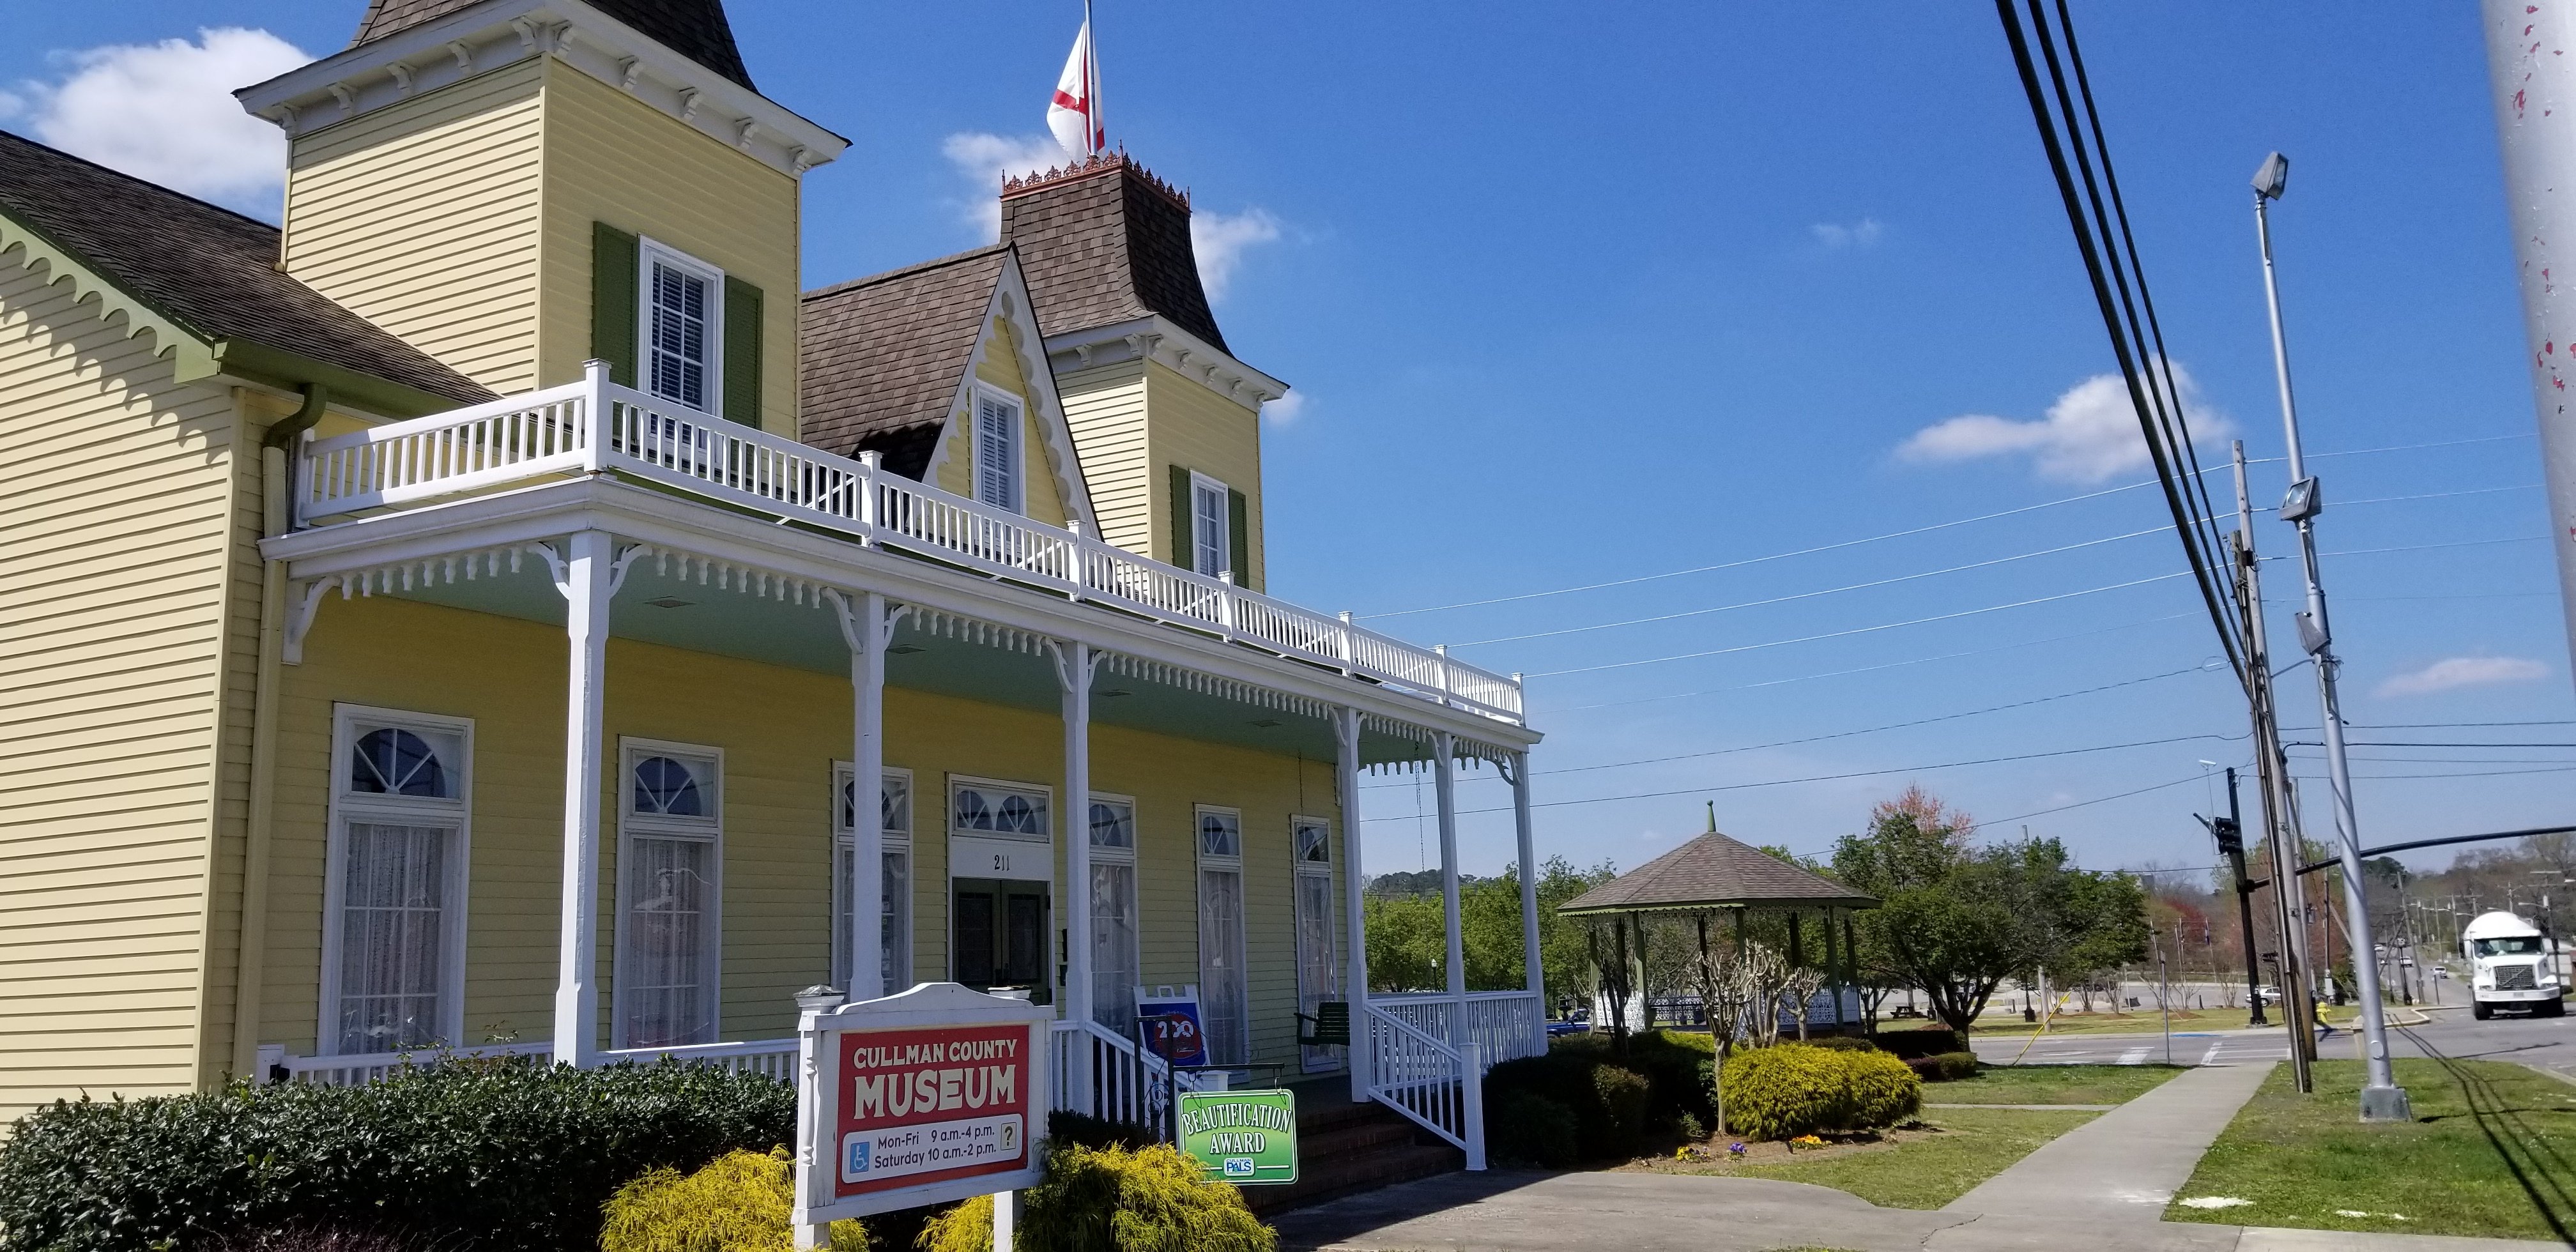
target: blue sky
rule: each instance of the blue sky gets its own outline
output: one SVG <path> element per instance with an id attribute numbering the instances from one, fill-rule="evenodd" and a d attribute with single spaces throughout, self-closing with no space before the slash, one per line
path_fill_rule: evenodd
<path id="1" fill-rule="evenodd" d="M 1297 386 L 1295 412 L 1265 422 L 1271 586 L 1299 602 L 1373 616 L 1721 565 L 2078 497 L 2142 481 L 2128 431 L 2083 383 L 2114 368 L 1993 14 L 1984 6 L 1209 6 L 1103 0 L 1098 11 L 1110 138 L 1183 187 L 1228 242 L 1218 315 L 1243 358 Z M 2566 639 L 2551 572 L 2480 35 L 2473 8 L 2082 4 L 2076 16 L 2166 335 L 2198 390 L 2197 420 L 2248 441 L 2258 505 L 2285 486 L 2246 179 L 2272 147 L 2295 160 L 2275 221 L 2307 447 L 2327 489 L 2325 562 L 2358 742 L 2576 743 Z M 1408 638 L 1461 644 L 1465 658 L 1534 676 L 1542 852 L 1633 867 L 1701 827 L 1707 800 L 1734 835 L 1818 853 L 1911 781 L 2010 832 L 2058 835 L 2094 866 L 2208 865 L 2202 760 L 2245 763 L 2244 719 L 2187 579 L 2179 553 L 2163 511 L 2153 489 L 2133 489 L 1898 539 L 1589 591 L 1369 619 Z M 991 154 L 1029 146 L 1079 15 L 1074 4 L 735 4 L 735 28 L 763 91 L 855 141 L 807 182 L 806 280 L 817 285 L 976 245 L 988 237 Z M 165 62 L 93 51 L 247 26 L 318 55 L 346 40 L 359 0 L 29 6 L 0 57 L 0 125 L 112 143 L 138 124 L 220 154 L 175 86 L 102 84 L 287 56 L 271 46 Z M 2364 841 L 2563 822 L 2576 748 L 2357 747 Z M 1372 870 L 1437 863 L 1408 777 L 1365 793 Z M 1489 873 L 1512 855 L 1505 816 L 1470 812 L 1466 867 Z M 2292 727 L 2315 726 L 2314 681 L 2298 670 L 2281 687 Z M 1510 638 L 1794 596 L 1799 599 L 1616 628 Z M 2267 566 L 2279 641 L 2297 570 Z M 218 193 L 256 210 L 275 201 L 255 180 Z M 2292 529 L 2261 517 L 2257 542 L 2289 555 Z M 1493 810 L 1502 789 L 1473 781 L 1461 806 Z M 2322 783 L 2308 805 L 2313 833 L 2327 830 Z M 1854 591 L 1832 589 L 2023 557 Z"/>

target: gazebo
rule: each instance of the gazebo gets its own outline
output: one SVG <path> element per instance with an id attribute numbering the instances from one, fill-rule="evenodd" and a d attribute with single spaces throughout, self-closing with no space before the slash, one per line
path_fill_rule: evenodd
<path id="1" fill-rule="evenodd" d="M 1628 935 L 1633 932 L 1637 945 L 1633 959 L 1641 972 L 1645 963 L 1643 916 L 1650 914 L 1698 914 L 1702 920 L 1700 939 L 1705 946 L 1707 916 L 1731 912 L 1740 951 L 1746 914 L 1756 911 L 1784 914 L 1790 919 L 1788 959 L 1793 966 L 1803 964 L 1798 916 L 1810 910 L 1822 913 L 1827 948 L 1825 970 L 1837 1030 L 1843 1026 L 1843 992 L 1853 979 L 1846 962 L 1854 950 L 1850 912 L 1877 907 L 1878 900 L 1715 830 L 1713 811 L 1710 830 L 1677 848 L 1558 907 L 1562 917 L 1613 917 L 1622 962 L 1629 960 Z"/>

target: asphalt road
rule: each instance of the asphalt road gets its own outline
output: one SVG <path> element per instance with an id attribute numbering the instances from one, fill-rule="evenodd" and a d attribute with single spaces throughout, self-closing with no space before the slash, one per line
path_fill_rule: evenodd
<path id="1" fill-rule="evenodd" d="M 2498 1017 L 2479 1023 L 2464 1009 L 2426 1009 L 2430 1024 L 2391 1031 L 2392 1055 L 2417 1058 L 2431 1051 L 2453 1058 L 2510 1061 L 2546 1068 L 2576 1081 L 2576 1015 L 2556 1018 Z M 2070 1034 L 2043 1036 L 2033 1042 L 2026 1036 L 1978 1036 L 1971 1045 L 1986 1063 L 2061 1064 L 2140 1064 L 2165 1062 L 2168 1053 L 2162 1034 Z M 2189 1065 L 2234 1064 L 2287 1059 L 2287 1040 L 2276 1027 L 2266 1031 L 2178 1032 L 2173 1035 L 2170 1055 L 2173 1063 Z M 2321 1040 L 2320 1056 L 2331 1059 L 2358 1058 L 2354 1034 L 2339 1030 Z"/>

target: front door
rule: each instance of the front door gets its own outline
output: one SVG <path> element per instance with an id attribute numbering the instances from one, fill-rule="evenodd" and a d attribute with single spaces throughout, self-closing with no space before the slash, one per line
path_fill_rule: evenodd
<path id="1" fill-rule="evenodd" d="M 955 981 L 980 990 L 1028 990 L 1036 1003 L 1051 1002 L 1048 884 L 1038 880 L 952 879 L 952 973 Z"/>

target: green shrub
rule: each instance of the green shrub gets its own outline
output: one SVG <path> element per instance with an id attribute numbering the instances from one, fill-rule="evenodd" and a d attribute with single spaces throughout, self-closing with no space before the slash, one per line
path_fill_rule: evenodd
<path id="1" fill-rule="evenodd" d="M 1513 1090 L 1498 1103 L 1488 1105 L 1485 1116 L 1489 1150 L 1498 1158 L 1550 1168 L 1567 1168 L 1579 1162 L 1580 1131 L 1575 1114 L 1559 1102 L 1525 1090 Z"/>
<path id="2" fill-rule="evenodd" d="M 1967 1050 L 1968 1045 L 1956 1031 L 1943 1027 L 1881 1031 L 1870 1039 L 1879 1049 L 1906 1060 L 1927 1056 Z"/>
<path id="3" fill-rule="evenodd" d="M 418 1244 L 388 1232 L 337 1226 L 327 1227 L 299 1223 L 277 1228 L 226 1233 L 206 1245 L 208 1252 L 417 1252 Z"/>
<path id="4" fill-rule="evenodd" d="M 914 1247 L 920 1252 L 993 1252 L 994 1196 L 984 1195 L 936 1210 L 923 1224 Z"/>
<path id="5" fill-rule="evenodd" d="M 1979 1062 L 1974 1052 L 1958 1051 L 1910 1059 L 1904 1062 L 1924 1082 L 1940 1082 L 1972 1078 L 1977 1074 Z"/>
<path id="6" fill-rule="evenodd" d="M 191 1249 L 222 1233 L 305 1225 L 400 1232 L 424 1244 L 451 1242 L 498 1250 L 587 1248 L 596 1244 L 602 1207 L 620 1185 L 658 1167 L 693 1171 L 733 1148 L 763 1151 L 793 1138 L 794 1088 L 763 1076 L 679 1065 L 589 1069 L 455 1061 L 407 1069 L 363 1087 L 237 1085 L 214 1091 L 134 1100 L 58 1102 L 22 1117 L 0 1152 L 0 1249 L 9 1252 L 122 1252 L 159 1245 Z"/>
<path id="7" fill-rule="evenodd" d="M 1524 1093 L 1547 1099 L 1572 1114 L 1576 1126 L 1575 1149 L 1580 1159 L 1624 1157 L 1634 1152 L 1643 1127 L 1647 1088 L 1644 1077 L 1610 1063 L 1601 1049 L 1568 1049 L 1504 1062 L 1489 1069 L 1484 1088 L 1485 1105 L 1489 1111 L 1508 1106 L 1515 1094 Z M 1605 1070 L 1623 1076 L 1602 1080 L 1595 1077 Z M 1616 1108 L 1609 1101 L 1614 1095 L 1622 1102 Z"/>
<path id="8" fill-rule="evenodd" d="M 1737 1050 L 1728 1060 L 1723 1070 L 1724 1101 L 1729 1127 L 1754 1139 L 1781 1140 L 1837 1128 L 1850 1118 L 1852 1094 L 1843 1058 L 1850 1054 L 1792 1044 Z"/>
<path id="9" fill-rule="evenodd" d="M 1704 1120 L 1714 1116 L 1707 1079 L 1714 1057 L 1714 1040 L 1703 1032 L 1657 1031 L 1632 1036 L 1626 1056 L 1611 1061 L 1646 1078 L 1649 1088 L 1646 1123 L 1660 1129 L 1676 1126 L 1682 1117 L 1689 1116 Z"/>
<path id="10" fill-rule="evenodd" d="M 619 1189 L 606 1205 L 598 1245 L 602 1252 L 790 1252 L 794 1169 L 784 1150 L 764 1154 L 735 1150 L 689 1175 L 667 1167 L 654 1168 Z M 832 1252 L 868 1252 L 870 1241 L 859 1221 L 832 1222 L 830 1231 Z"/>
<path id="11" fill-rule="evenodd" d="M 1847 1036 L 1820 1036 L 1804 1041 L 1807 1045 L 1832 1050 L 1857 1051 L 1880 1051 L 1877 1045 L 1867 1039 Z"/>
<path id="12" fill-rule="evenodd" d="M 1253 1217 L 1234 1186 L 1206 1181 L 1202 1165 L 1167 1144 L 1137 1150 L 1070 1147 L 1050 1154 L 1045 1181 L 1029 1191 L 1021 1233 L 1027 1252 L 1276 1252 L 1276 1233 Z M 934 1252 L 981 1252 L 964 1244 L 934 1244 Z M 984 1220 L 988 1249 L 990 1215 Z"/>
<path id="13" fill-rule="evenodd" d="M 1850 1119 L 1840 1128 L 1850 1130 L 1871 1130 L 1902 1123 L 1918 1116 L 1921 1106 L 1921 1081 L 1908 1064 L 1882 1052 L 1844 1050 L 1840 1055 L 1851 1091 Z"/>
<path id="14" fill-rule="evenodd" d="M 1920 1109 L 1920 1084 L 1908 1064 L 1880 1052 L 1784 1045 L 1736 1052 L 1725 1067 L 1725 1100 L 1729 1124 L 1737 1132 L 1756 1139 L 1784 1139 L 1826 1131 L 1874 1130 L 1909 1119 Z"/>

